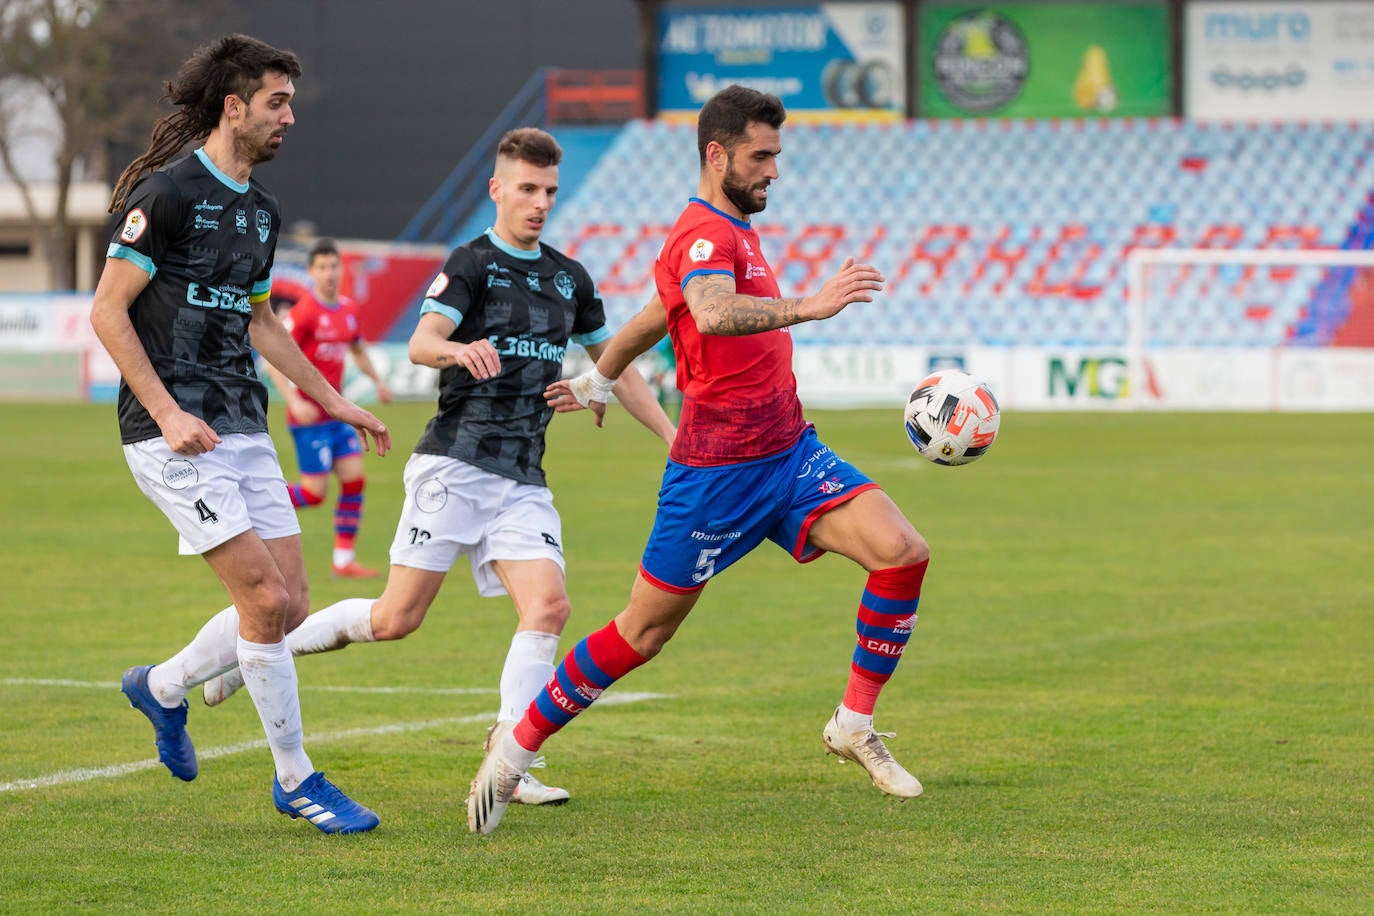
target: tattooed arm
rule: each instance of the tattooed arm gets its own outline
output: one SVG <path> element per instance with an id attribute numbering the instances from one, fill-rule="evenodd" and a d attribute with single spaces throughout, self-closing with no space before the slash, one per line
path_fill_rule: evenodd
<path id="1" fill-rule="evenodd" d="M 689 280 L 684 289 L 684 296 L 701 333 L 732 336 L 757 333 L 833 316 L 853 302 L 872 302 L 874 292 L 882 289 L 884 278 L 878 270 L 870 265 L 856 264 L 850 257 L 833 276 L 813 295 L 808 297 L 771 299 L 741 294 L 736 291 L 734 278 L 726 274 L 704 274 Z"/>
<path id="2" fill-rule="evenodd" d="M 467 369 L 476 379 L 486 379 L 497 375 L 500 370 L 500 360 L 493 345 L 485 338 L 467 344 L 451 341 L 449 337 L 457 326 L 452 319 L 439 312 L 429 312 L 422 314 L 409 342 L 408 354 L 412 363 L 442 369 L 457 365 Z"/>

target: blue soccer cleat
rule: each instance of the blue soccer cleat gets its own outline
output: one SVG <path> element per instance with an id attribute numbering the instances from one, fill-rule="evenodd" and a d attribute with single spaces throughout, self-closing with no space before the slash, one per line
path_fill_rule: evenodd
<path id="1" fill-rule="evenodd" d="M 132 707 L 142 712 L 151 722 L 155 730 L 155 740 L 160 760 L 175 777 L 187 781 L 195 779 L 199 771 L 194 747 L 186 730 L 187 704 L 184 699 L 179 706 L 170 709 L 162 706 L 150 691 L 147 681 L 152 665 L 130 667 L 123 675 L 121 689 L 129 700 Z"/>
<path id="2" fill-rule="evenodd" d="M 371 810 L 355 802 L 325 778 L 323 773 L 316 771 L 293 792 L 286 792 L 274 775 L 273 788 L 273 802 L 278 811 L 293 818 L 305 818 L 322 831 L 329 834 L 348 834 L 369 831 L 379 825 L 379 817 Z"/>

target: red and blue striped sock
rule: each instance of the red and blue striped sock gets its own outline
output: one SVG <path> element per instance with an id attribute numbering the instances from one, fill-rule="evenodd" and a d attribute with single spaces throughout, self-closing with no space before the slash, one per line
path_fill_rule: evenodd
<path id="1" fill-rule="evenodd" d="M 339 549 L 352 550 L 354 545 L 361 517 L 364 497 L 365 479 L 360 478 L 355 480 L 342 482 L 340 495 L 337 502 L 334 523 L 336 534 L 335 548 Z"/>
<path id="2" fill-rule="evenodd" d="M 529 706 L 524 717 L 516 726 L 513 733 L 517 742 L 528 750 L 537 751 L 546 739 L 558 731 L 589 706 L 614 682 L 647 661 L 627 643 L 611 620 L 605 627 L 582 640 L 565 656 L 544 688 Z"/>
<path id="3" fill-rule="evenodd" d="M 863 715 L 872 715 L 879 694 L 894 671 L 911 635 L 916 621 L 921 587 L 928 564 L 928 560 L 913 565 L 874 571 L 870 575 L 863 594 L 857 617 L 857 644 L 853 655 L 849 680 L 843 702 L 846 708 Z"/>
<path id="4" fill-rule="evenodd" d="M 323 502 L 324 497 L 313 493 L 305 489 L 300 482 L 288 484 L 288 491 L 293 507 L 298 509 L 316 506 Z"/>

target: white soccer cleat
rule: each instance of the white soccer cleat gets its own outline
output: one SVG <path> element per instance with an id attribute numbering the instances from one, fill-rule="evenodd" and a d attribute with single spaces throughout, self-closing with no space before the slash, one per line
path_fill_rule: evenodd
<path id="1" fill-rule="evenodd" d="M 474 833 L 489 834 L 497 828 L 517 786 L 535 758 L 535 753 L 524 749 L 512 737 L 514 722 L 498 722 L 489 732 L 483 761 L 472 783 L 467 801 L 469 830 Z"/>
<path id="2" fill-rule="evenodd" d="M 570 800 L 570 793 L 563 788 L 547 786 L 528 771 L 522 775 L 513 792 L 511 799 L 512 803 L 535 806 L 540 805 L 558 806 Z M 530 765 L 530 769 L 545 767 L 544 757 L 538 756 Z"/>
<path id="3" fill-rule="evenodd" d="M 205 682 L 203 686 L 204 704 L 211 707 L 219 705 L 245 685 L 239 667 L 234 667 L 228 671 Z"/>
<path id="4" fill-rule="evenodd" d="M 919 781 L 895 760 L 881 739 L 895 737 L 895 733 L 876 733 L 870 729 L 865 732 L 851 733 L 842 731 L 838 724 L 838 708 L 823 731 L 823 739 L 827 752 L 837 755 L 842 763 L 848 760 L 860 764 L 869 774 L 874 785 L 884 793 L 901 798 L 912 798 L 922 795 L 923 789 Z"/>

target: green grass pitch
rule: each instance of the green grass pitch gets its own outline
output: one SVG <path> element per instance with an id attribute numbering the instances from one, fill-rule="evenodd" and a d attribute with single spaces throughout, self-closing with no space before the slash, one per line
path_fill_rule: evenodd
<path id="1" fill-rule="evenodd" d="M 298 660 L 308 748 L 317 767 L 381 815 L 382 827 L 363 837 L 327 837 L 271 808 L 271 761 L 247 696 L 210 711 L 194 695 L 189 727 L 203 758 L 199 779 L 184 785 L 155 765 L 151 730 L 116 689 L 126 666 L 165 660 L 226 600 L 203 561 L 176 557 L 173 531 L 137 490 L 121 458 L 112 406 L 0 404 L 0 571 L 4 610 L 0 636 L 0 910 L 7 912 L 616 912 L 1355 912 L 1374 901 L 1374 737 L 1374 415 L 1010 413 L 989 456 L 966 468 L 936 468 L 917 459 L 902 435 L 899 410 L 810 413 L 825 440 L 884 485 L 932 544 L 932 563 L 912 644 L 878 707 L 878 728 L 899 733 L 889 747 L 926 785 L 925 797 L 903 803 L 879 795 L 859 769 L 822 755 L 821 727 L 843 691 L 863 573 L 839 557 L 800 567 L 766 546 L 714 582 L 667 652 L 608 692 L 658 696 L 596 707 L 546 745 L 548 781 L 570 788 L 574 801 L 556 810 L 513 808 L 492 837 L 467 835 L 464 804 L 515 617 L 504 599 L 478 599 L 465 565 L 456 568 L 423 628 L 409 639 Z M 562 651 L 622 608 L 653 512 L 663 449 L 620 410 L 598 431 L 585 415 L 555 419 L 547 464 L 563 520 L 574 612 Z M 402 466 L 432 407 L 411 403 L 381 410 L 395 428 L 397 451 L 370 466 L 359 559 L 383 567 L 400 501 Z M 380 584 L 330 579 L 331 500 L 302 518 L 315 607 L 380 591 Z M 288 476 L 295 462 L 275 407 L 272 415 Z"/>

